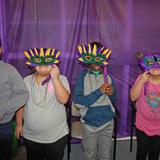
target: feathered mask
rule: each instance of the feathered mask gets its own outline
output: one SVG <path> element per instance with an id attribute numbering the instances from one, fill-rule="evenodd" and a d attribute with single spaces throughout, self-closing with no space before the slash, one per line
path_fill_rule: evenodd
<path id="1" fill-rule="evenodd" d="M 137 56 L 140 60 L 140 65 L 147 71 L 149 71 L 151 69 L 156 69 L 160 68 L 160 53 L 150 53 L 144 54 L 140 52 L 140 54 L 139 52 Z"/>
<path id="2" fill-rule="evenodd" d="M 99 48 L 98 49 L 96 45 L 93 45 L 93 48 L 89 43 L 87 46 L 83 45 L 79 45 L 78 48 L 78 60 L 83 63 L 88 64 L 93 64 L 104 65 L 108 65 L 108 61 L 111 54 L 111 50 L 108 48 L 103 48 L 105 47 Z"/>
<path id="3" fill-rule="evenodd" d="M 27 60 L 26 63 L 28 65 L 34 66 L 47 65 L 51 65 L 56 64 L 60 62 L 59 60 L 59 56 L 61 53 L 61 52 L 53 48 L 43 48 L 37 49 L 39 48 L 35 48 L 24 52 L 25 55 Z"/>

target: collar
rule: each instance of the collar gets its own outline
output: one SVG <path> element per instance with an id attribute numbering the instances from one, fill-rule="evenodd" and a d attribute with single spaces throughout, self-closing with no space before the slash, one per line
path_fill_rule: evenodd
<path id="1" fill-rule="evenodd" d="M 99 71 L 90 70 L 89 73 L 94 75 L 97 76 L 103 73 L 102 72 L 102 71 L 97 70 Z"/>

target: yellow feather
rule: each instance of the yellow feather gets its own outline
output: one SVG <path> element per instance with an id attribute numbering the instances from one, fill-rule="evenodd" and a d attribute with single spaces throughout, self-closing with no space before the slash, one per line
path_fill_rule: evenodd
<path id="1" fill-rule="evenodd" d="M 28 52 L 26 50 L 24 53 L 27 58 L 30 59 L 31 59 L 31 58 Z"/>
<path id="2" fill-rule="evenodd" d="M 54 62 L 55 64 L 60 62 L 58 61 L 60 60 L 55 60 Z"/>
<path id="3" fill-rule="evenodd" d="M 27 65 L 31 65 L 31 63 L 30 62 L 26 62 Z"/>
<path id="4" fill-rule="evenodd" d="M 34 48 L 36 55 L 39 55 L 37 49 L 38 48 Z"/>
<path id="5" fill-rule="evenodd" d="M 91 53 L 91 46 L 92 45 L 88 44 L 88 52 Z"/>
<path id="6" fill-rule="evenodd" d="M 61 51 L 58 51 L 55 57 L 56 58 L 58 58 L 61 53 Z"/>
<path id="7" fill-rule="evenodd" d="M 56 49 L 52 48 L 51 56 L 54 56 L 55 50 Z"/>
<path id="8" fill-rule="evenodd" d="M 85 46 L 83 44 L 83 49 L 84 53 L 87 53 L 86 50 Z"/>
<path id="9" fill-rule="evenodd" d="M 78 51 L 79 51 L 81 55 L 82 53 L 82 46 L 80 44 L 78 47 Z"/>
<path id="10" fill-rule="evenodd" d="M 83 62 L 83 58 L 79 58 L 79 61 Z"/>
<path id="11" fill-rule="evenodd" d="M 110 49 L 106 56 L 106 59 L 108 59 L 111 54 L 112 51 Z"/>
<path id="12" fill-rule="evenodd" d="M 32 50 L 31 49 L 29 50 L 32 56 L 34 57 L 35 56 Z"/>
<path id="13" fill-rule="evenodd" d="M 104 55 L 111 49 L 106 48 L 108 49 L 105 49 L 102 53 L 102 55 Z"/>
<path id="14" fill-rule="evenodd" d="M 108 65 L 108 62 L 103 62 L 104 65 Z"/>
<path id="15" fill-rule="evenodd" d="M 50 54 L 51 48 L 47 49 L 47 50 L 45 54 L 45 56 L 49 56 Z"/>
<path id="16" fill-rule="evenodd" d="M 97 46 L 95 44 L 93 47 L 93 55 L 96 55 L 97 50 Z"/>
<path id="17" fill-rule="evenodd" d="M 40 57 L 44 57 L 44 52 L 43 49 L 45 48 L 40 48 Z"/>
<path id="18" fill-rule="evenodd" d="M 101 51 L 105 48 L 103 46 L 100 51 Z"/>

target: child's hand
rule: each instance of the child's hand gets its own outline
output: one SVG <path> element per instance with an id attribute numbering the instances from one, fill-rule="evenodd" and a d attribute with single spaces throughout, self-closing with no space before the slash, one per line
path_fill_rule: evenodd
<path id="1" fill-rule="evenodd" d="M 108 88 L 108 83 L 104 83 L 100 88 L 100 91 L 104 94 L 106 91 L 107 86 Z"/>
<path id="2" fill-rule="evenodd" d="M 53 79 L 59 79 L 60 72 L 58 67 L 55 65 L 54 64 L 50 72 L 52 80 Z"/>
<path id="3" fill-rule="evenodd" d="M 104 83 L 100 88 L 101 92 L 104 94 L 111 96 L 113 93 L 113 89 L 111 85 L 107 83 Z"/>
<path id="4" fill-rule="evenodd" d="M 107 84 L 105 90 L 105 94 L 111 96 L 113 93 L 113 89 L 111 85 L 109 84 Z"/>
<path id="5" fill-rule="evenodd" d="M 151 71 L 145 71 L 141 76 L 140 81 L 143 83 L 147 82 L 149 78 L 149 72 Z"/>
<path id="6" fill-rule="evenodd" d="M 17 125 L 15 131 L 16 138 L 19 139 L 21 135 L 22 137 L 23 133 L 22 135 L 23 131 L 23 127 L 21 125 Z"/>

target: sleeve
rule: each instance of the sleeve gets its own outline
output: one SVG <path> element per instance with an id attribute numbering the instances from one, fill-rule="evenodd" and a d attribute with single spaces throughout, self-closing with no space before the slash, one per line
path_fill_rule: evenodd
<path id="1" fill-rule="evenodd" d="M 112 103 L 115 104 L 115 103 L 117 99 L 117 92 L 114 80 L 110 77 L 111 79 L 111 84 L 113 88 L 113 94 L 110 96 L 109 97 Z"/>
<path id="2" fill-rule="evenodd" d="M 65 76 L 61 76 L 61 81 L 66 90 L 70 93 L 71 92 L 70 89 L 69 83 L 66 77 Z"/>
<path id="3" fill-rule="evenodd" d="M 95 90 L 96 91 L 94 91 L 87 95 L 84 95 L 84 79 L 86 74 L 87 73 L 83 71 L 80 75 L 77 81 L 75 89 L 74 102 L 75 104 L 79 104 L 83 106 L 88 107 L 97 101 L 98 98 L 99 100 L 99 96 L 100 98 L 103 94 L 100 90 L 100 88 Z"/>
<path id="4" fill-rule="evenodd" d="M 10 74 L 10 78 L 11 92 L 11 97 L 7 100 L 9 101 L 2 102 L 1 106 L 5 106 L 3 107 L 2 108 L 2 109 L 0 113 L 0 117 L 4 117 L 2 116 L 6 113 L 12 113 L 18 110 L 18 109 L 26 104 L 28 100 L 29 96 L 27 89 L 24 82 L 22 78 L 15 68 L 13 68 Z"/>

